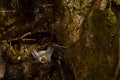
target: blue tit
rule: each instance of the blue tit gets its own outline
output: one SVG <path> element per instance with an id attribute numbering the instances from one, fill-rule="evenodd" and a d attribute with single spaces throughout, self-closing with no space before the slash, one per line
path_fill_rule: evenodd
<path id="1" fill-rule="evenodd" d="M 54 48 L 52 47 L 48 47 L 47 50 L 42 50 L 38 51 L 34 49 L 31 53 L 35 59 L 36 59 L 42 63 L 51 62 L 51 57 L 54 50 Z"/>

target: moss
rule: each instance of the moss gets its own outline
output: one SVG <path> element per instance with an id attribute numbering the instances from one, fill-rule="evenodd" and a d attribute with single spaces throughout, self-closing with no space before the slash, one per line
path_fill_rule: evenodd
<path id="1" fill-rule="evenodd" d="M 113 0 L 116 4 L 120 5 L 120 0 Z"/>

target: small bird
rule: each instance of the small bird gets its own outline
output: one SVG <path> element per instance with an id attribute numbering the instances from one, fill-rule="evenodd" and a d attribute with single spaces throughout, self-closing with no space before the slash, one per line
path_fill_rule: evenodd
<path id="1" fill-rule="evenodd" d="M 54 50 L 54 48 L 52 47 L 48 47 L 47 50 L 44 50 L 38 51 L 34 49 L 31 53 L 35 59 L 36 59 L 42 63 L 51 62 L 51 57 Z"/>

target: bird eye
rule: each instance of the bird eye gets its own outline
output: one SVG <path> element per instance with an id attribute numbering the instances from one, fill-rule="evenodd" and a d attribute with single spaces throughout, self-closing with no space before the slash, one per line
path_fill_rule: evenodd
<path id="1" fill-rule="evenodd" d="M 45 63 L 47 61 L 47 57 L 45 56 L 41 56 L 43 57 L 39 57 L 39 61 L 42 63 Z"/>

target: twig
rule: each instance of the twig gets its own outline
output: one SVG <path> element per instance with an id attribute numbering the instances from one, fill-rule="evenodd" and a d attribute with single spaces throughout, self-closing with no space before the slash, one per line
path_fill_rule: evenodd
<path id="1" fill-rule="evenodd" d="M 31 32 L 29 32 L 20 37 L 21 38 L 27 37 L 26 36 L 31 34 Z"/>
<path id="2" fill-rule="evenodd" d="M 4 10 L 0 11 L 0 13 L 6 13 L 9 12 L 7 13 L 14 12 L 15 14 L 16 10 Z"/>
<path id="3" fill-rule="evenodd" d="M 23 35 L 19 38 L 15 38 L 7 41 L 8 40 L 4 40 L 2 41 L 3 43 L 8 42 L 20 40 L 25 41 L 31 41 L 29 40 L 33 41 L 31 40 L 35 41 L 35 39 L 25 38 L 23 37 L 27 37 L 26 36 L 31 34 L 31 32 L 29 32 Z"/>
<path id="4" fill-rule="evenodd" d="M 61 45 L 55 44 L 57 43 L 48 42 L 47 43 L 39 47 L 44 47 L 48 45 L 51 46 L 56 47 L 67 48 L 67 47 Z"/>

